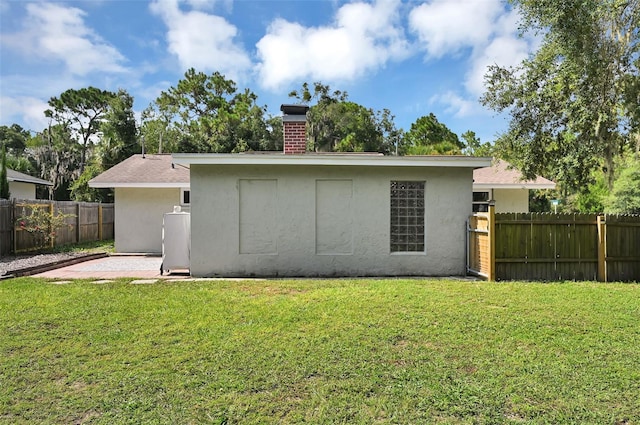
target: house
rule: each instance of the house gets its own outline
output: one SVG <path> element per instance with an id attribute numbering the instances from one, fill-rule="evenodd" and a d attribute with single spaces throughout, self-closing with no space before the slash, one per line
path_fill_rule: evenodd
<path id="1" fill-rule="evenodd" d="M 535 189 L 554 189 L 556 183 L 538 175 L 534 180 L 525 180 L 520 172 L 514 168 L 506 161 L 495 159 L 491 166 L 477 169 L 473 171 L 473 212 L 487 212 L 489 200 L 494 200 L 496 212 L 529 212 L 529 191 Z"/>
<path id="2" fill-rule="evenodd" d="M 336 276 L 461 275 L 465 274 L 465 222 L 471 211 L 473 169 L 490 166 L 490 158 L 454 156 L 395 157 L 372 154 L 327 154 L 307 153 L 305 131 L 307 106 L 283 105 L 284 153 L 226 154 L 173 154 L 173 164 L 190 168 L 191 256 L 191 275 L 200 277 L 223 276 Z"/>
<path id="3" fill-rule="evenodd" d="M 97 188 L 114 188 L 115 219 L 115 251 L 121 253 L 162 253 L 162 228 L 163 214 L 172 211 L 174 206 L 181 206 L 188 211 L 189 203 L 189 170 L 182 166 L 177 166 L 173 163 L 171 155 L 147 155 L 136 154 L 90 180 L 89 186 Z"/>
<path id="4" fill-rule="evenodd" d="M 9 183 L 9 188 L 11 199 L 36 199 L 36 188 L 38 185 L 47 186 L 53 186 L 52 182 L 31 176 L 11 169 L 7 168 L 7 179 Z"/>

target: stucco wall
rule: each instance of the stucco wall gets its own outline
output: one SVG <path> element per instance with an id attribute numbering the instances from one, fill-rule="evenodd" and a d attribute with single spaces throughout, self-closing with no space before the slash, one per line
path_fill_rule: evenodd
<path id="1" fill-rule="evenodd" d="M 16 199 L 36 199 L 36 189 L 35 185 L 31 183 L 19 182 L 9 182 L 9 186 L 10 194 L 11 198 Z"/>
<path id="2" fill-rule="evenodd" d="M 511 212 L 529 212 L 529 189 L 494 189 L 493 194 L 495 202 L 496 213 Z"/>
<path id="3" fill-rule="evenodd" d="M 180 188 L 115 188 L 115 251 L 121 253 L 162 253 L 162 231 L 163 213 L 172 212 L 175 205 L 179 205 L 180 199 Z"/>
<path id="4" fill-rule="evenodd" d="M 407 168 L 316 166 L 267 166 L 197 165 L 191 164 L 191 244 L 191 274 L 195 276 L 283 276 L 448 275 L 462 275 L 465 271 L 465 221 L 471 211 L 472 169 L 451 168 L 411 169 Z M 412 180 L 425 181 L 425 215 L 426 253 L 390 253 L 390 180 Z"/>

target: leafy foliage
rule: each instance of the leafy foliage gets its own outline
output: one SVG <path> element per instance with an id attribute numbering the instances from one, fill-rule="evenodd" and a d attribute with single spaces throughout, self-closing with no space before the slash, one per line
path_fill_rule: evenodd
<path id="1" fill-rule="evenodd" d="M 601 173 L 596 173 L 597 175 L 593 178 L 593 182 L 589 184 L 586 188 L 578 193 L 575 198 L 575 206 L 577 211 L 583 213 L 602 213 L 604 210 L 604 206 L 605 200 L 609 192 L 604 177 Z"/>
<path id="2" fill-rule="evenodd" d="M 176 86 L 164 91 L 145 112 L 144 134 L 149 136 L 149 143 L 153 140 L 159 151 L 196 152 L 236 152 L 246 150 L 271 150 L 275 144 L 265 120 L 266 108 L 257 105 L 257 96 L 247 89 L 238 93 L 235 83 L 217 72 L 207 75 L 190 68 Z"/>
<path id="3" fill-rule="evenodd" d="M 37 249 L 42 249 L 51 246 L 56 235 L 56 231 L 65 226 L 69 226 L 66 222 L 68 218 L 75 217 L 75 215 L 58 212 L 56 213 L 48 211 L 48 206 L 42 206 L 36 205 L 31 207 L 30 211 L 27 215 L 23 210 L 23 215 L 15 220 L 17 225 L 23 230 L 31 234 L 35 241 L 35 245 Z"/>
<path id="4" fill-rule="evenodd" d="M 3 143 L 2 148 L 0 162 L 0 199 L 10 199 L 10 193 L 8 180 L 7 173 L 7 164 L 6 149 Z"/>
<path id="5" fill-rule="evenodd" d="M 461 136 L 462 141 L 465 146 L 463 150 L 463 154 L 471 156 L 488 157 L 494 156 L 494 154 L 499 154 L 495 150 L 495 146 L 488 142 L 482 143 L 478 137 L 477 137 L 475 132 L 469 130 L 464 133 Z"/>
<path id="6" fill-rule="evenodd" d="M 615 180 L 610 195 L 606 198 L 605 211 L 609 213 L 636 214 L 640 214 L 640 157 L 634 156 L 625 163 L 618 176 Z"/>
<path id="7" fill-rule="evenodd" d="M 640 7 L 638 0 L 622 1 L 615 0 L 574 2 L 533 0 L 515 0 L 511 3 L 523 15 L 522 29 L 536 32 L 542 39 L 539 51 L 515 68 L 491 67 L 485 78 L 487 91 L 482 98 L 482 103 L 499 112 L 506 111 L 512 116 L 509 130 L 498 139 L 497 144 L 511 162 L 521 168 L 528 179 L 535 174 L 549 175 L 571 190 L 583 187 L 591 180 L 593 170 L 600 169 L 604 172 L 608 187 L 612 186 L 615 168 L 615 159 L 638 134 L 638 70 Z"/>
<path id="8" fill-rule="evenodd" d="M 26 143 L 30 136 L 29 132 L 17 124 L 13 124 L 10 126 L 0 126 L 0 143 L 6 147 L 8 154 L 19 155 L 23 153 L 26 147 Z"/>
<path id="9" fill-rule="evenodd" d="M 123 90 L 119 90 L 115 97 L 110 100 L 110 105 L 104 116 L 100 126 L 101 136 L 95 147 L 94 155 L 82 172 L 73 182 L 70 187 L 71 198 L 77 201 L 91 202 L 95 201 L 104 202 L 113 202 L 113 189 L 100 189 L 90 188 L 88 184 L 89 180 L 122 161 L 139 151 L 139 147 L 137 129 L 133 112 L 133 97 Z"/>
<path id="10" fill-rule="evenodd" d="M 353 102 L 349 101 L 347 92 L 336 90 L 332 91 L 329 86 L 318 82 L 314 83 L 312 88 L 305 81 L 300 90 L 290 91 L 289 96 L 305 104 L 315 101 L 317 103 L 311 106 L 307 115 L 307 134 L 311 150 L 318 152 L 377 152 L 387 154 L 397 151 L 402 141 L 402 131 L 395 128 L 394 118 L 389 110 L 376 111 Z"/>
<path id="11" fill-rule="evenodd" d="M 461 155 L 464 144 L 459 140 L 458 136 L 454 133 L 444 124 L 439 122 L 434 114 L 430 113 L 429 115 L 418 118 L 411 126 L 410 130 L 405 135 L 405 145 L 406 153 L 410 155 Z"/>
<path id="12" fill-rule="evenodd" d="M 117 94 L 93 87 L 78 89 L 70 89 L 64 92 L 59 97 L 52 97 L 48 102 L 51 109 L 45 110 L 45 116 L 51 119 L 56 123 L 66 128 L 71 133 L 71 139 L 81 144 L 81 155 L 79 169 L 81 174 L 87 162 L 87 152 L 101 126 L 103 120 Z"/>
<path id="13" fill-rule="evenodd" d="M 74 200 L 80 202 L 105 202 L 109 203 L 114 202 L 114 194 L 112 189 L 102 188 L 95 188 L 89 187 L 89 181 L 103 172 L 104 170 L 98 163 L 90 163 L 85 169 L 81 175 L 69 186 L 71 197 Z"/>
<path id="14" fill-rule="evenodd" d="M 70 200 L 69 186 L 80 176 L 81 152 L 81 145 L 74 141 L 71 130 L 65 125 L 60 124 L 49 127 L 30 140 L 28 148 L 30 157 L 34 160 L 37 171 L 41 178 L 48 180 L 52 182 L 53 199 L 60 200 Z"/>

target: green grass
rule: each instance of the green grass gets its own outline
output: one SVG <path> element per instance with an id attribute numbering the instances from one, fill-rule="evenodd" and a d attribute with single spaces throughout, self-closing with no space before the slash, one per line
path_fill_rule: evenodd
<path id="1" fill-rule="evenodd" d="M 112 253 L 115 251 L 114 246 L 114 241 L 112 238 L 111 240 L 107 240 L 86 242 L 78 244 L 71 244 L 59 246 L 46 251 L 44 252 L 87 252 L 85 253 L 104 252 Z"/>
<path id="2" fill-rule="evenodd" d="M 298 280 L 174 282 L 151 285 L 129 285 L 127 278 L 105 286 L 79 281 L 66 285 L 51 285 L 44 280 L 24 278 L 0 282 L 0 424 L 71 424 L 332 423 L 359 424 L 386 423 L 548 423 L 639 424 L 640 420 L 640 285 L 628 284 L 568 283 L 493 283 L 444 280 Z"/>

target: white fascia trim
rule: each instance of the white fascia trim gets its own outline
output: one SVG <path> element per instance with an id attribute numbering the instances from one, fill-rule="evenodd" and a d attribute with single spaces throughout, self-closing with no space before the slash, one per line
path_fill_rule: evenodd
<path id="1" fill-rule="evenodd" d="M 7 177 L 7 181 L 10 182 L 21 183 L 25 183 L 37 185 L 49 186 L 53 186 L 53 183 L 45 181 L 35 180 L 30 180 L 17 178 Z"/>
<path id="2" fill-rule="evenodd" d="M 189 182 L 181 183 L 120 183 L 115 182 L 107 183 L 95 183 L 89 182 L 89 187 L 96 188 L 189 188 L 190 186 Z"/>
<path id="3" fill-rule="evenodd" d="M 555 189 L 556 185 L 554 184 L 547 184 L 543 183 L 541 184 L 527 183 L 501 184 L 479 184 L 473 183 L 473 191 L 479 191 L 495 189 Z"/>
<path id="4" fill-rule="evenodd" d="M 450 167 L 481 168 L 490 166 L 492 159 L 487 157 L 443 156 L 401 156 L 403 157 L 360 154 L 335 154 L 327 155 L 309 154 L 295 155 L 273 154 L 172 154 L 174 163 L 188 165 L 290 165 L 309 166 L 361 166 L 384 167 Z"/>

